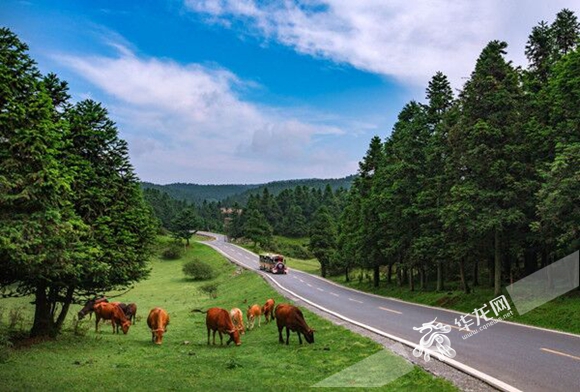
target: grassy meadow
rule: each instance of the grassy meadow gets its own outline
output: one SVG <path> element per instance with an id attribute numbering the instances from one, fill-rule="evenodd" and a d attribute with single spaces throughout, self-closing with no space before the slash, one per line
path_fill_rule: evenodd
<path id="1" fill-rule="evenodd" d="M 279 344 L 276 323 L 264 324 L 242 335 L 242 346 L 229 345 L 219 346 L 219 336 L 216 346 L 208 346 L 204 314 L 190 313 L 193 308 L 207 309 L 214 306 L 227 308 L 238 307 L 245 311 L 249 304 L 263 304 L 267 298 L 274 298 L 277 303 L 286 301 L 256 274 L 237 268 L 207 246 L 194 242 L 181 259 L 170 261 L 153 258 L 151 277 L 116 300 L 138 304 L 137 321 L 126 335 L 113 335 L 110 324 L 101 324 L 99 333 L 94 332 L 94 318 L 82 320 L 75 329 L 74 316 L 82 306 L 73 306 L 62 334 L 55 340 L 40 342 L 17 341 L 12 348 L 2 350 L 0 357 L 0 391 L 88 391 L 99 390 L 116 391 L 227 390 L 248 391 L 271 390 L 302 390 L 380 351 L 381 346 L 369 339 L 362 337 L 306 311 L 305 318 L 309 325 L 316 330 L 314 344 L 299 345 L 296 334 L 291 334 L 289 346 Z M 33 309 L 29 298 L 11 299 L 0 299 L 1 337 L 6 337 L 9 323 L 12 332 L 30 329 Z M 408 391 L 433 390 L 444 391 L 457 390 L 450 383 L 414 367 L 411 372 L 378 390 Z M 181 271 L 183 263 L 195 257 L 209 263 L 220 273 L 211 283 L 217 284 L 217 298 L 212 298 L 200 288 L 209 283 L 187 280 Z M 161 346 L 153 345 L 146 320 L 149 310 L 157 306 L 167 309 L 171 320 Z M 403 359 L 392 355 L 393 364 L 402 363 Z"/>

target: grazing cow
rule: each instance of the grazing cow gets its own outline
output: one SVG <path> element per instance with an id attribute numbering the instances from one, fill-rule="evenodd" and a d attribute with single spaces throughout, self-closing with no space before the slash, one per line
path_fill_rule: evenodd
<path id="1" fill-rule="evenodd" d="M 262 313 L 265 317 L 266 323 L 269 323 L 270 319 L 273 315 L 275 301 L 272 299 L 268 299 L 265 304 L 261 309 Z"/>
<path id="2" fill-rule="evenodd" d="M 241 334 L 245 334 L 245 330 L 243 322 L 243 315 L 242 311 L 238 308 L 234 308 L 230 310 L 230 315 L 232 319 L 234 325 L 238 330 Z"/>
<path id="3" fill-rule="evenodd" d="M 126 317 L 133 323 L 131 324 L 135 324 L 136 320 L 135 320 L 137 309 L 137 307 L 135 303 L 129 303 L 124 310 Z"/>
<path id="4" fill-rule="evenodd" d="M 247 313 L 248 329 L 250 330 L 254 328 L 254 325 L 257 318 L 259 326 L 260 328 L 261 324 L 261 308 L 259 305 L 255 304 L 253 305 L 248 307 Z"/>
<path id="5" fill-rule="evenodd" d="M 108 299 L 105 297 L 100 297 L 102 298 L 97 298 L 87 301 L 84 306 L 78 313 L 78 319 L 81 320 L 88 312 L 90 320 L 92 318 L 92 314 L 94 311 L 94 306 L 99 303 L 104 302 L 108 302 Z"/>
<path id="6" fill-rule="evenodd" d="M 215 346 L 215 338 L 216 330 L 219 334 L 221 346 L 223 343 L 223 338 L 222 333 L 227 333 L 230 337 L 226 344 L 228 345 L 233 341 L 237 346 L 241 345 L 240 336 L 238 329 L 234 325 L 229 312 L 225 309 L 215 307 L 204 311 L 198 309 L 194 309 L 193 312 L 206 313 L 206 323 L 208 334 L 208 346 L 210 343 L 210 331 L 213 331 L 213 343 Z"/>
<path id="7" fill-rule="evenodd" d="M 276 320 L 279 333 L 279 342 L 284 343 L 282 336 L 282 332 L 283 328 L 286 328 L 286 345 L 289 345 L 289 339 L 290 331 L 295 331 L 298 335 L 299 343 L 302 344 L 301 334 L 303 334 L 308 343 L 314 343 L 314 334 L 315 330 L 311 329 L 305 322 L 303 314 L 299 308 L 289 304 L 281 304 L 276 307 L 274 316 Z"/>
<path id="8" fill-rule="evenodd" d="M 95 331 L 98 332 L 98 324 L 101 319 L 111 320 L 112 325 L 113 329 L 113 333 L 119 333 L 119 326 L 121 326 L 123 333 L 127 335 L 131 322 L 126 318 L 125 314 L 120 307 L 111 303 L 104 302 L 100 302 L 94 306 L 94 310 L 96 317 Z"/>
<path id="9" fill-rule="evenodd" d="M 152 335 L 152 341 L 156 344 L 162 344 L 163 335 L 167 330 L 167 326 L 170 320 L 169 316 L 165 310 L 161 308 L 157 307 L 150 311 L 147 321 L 148 327 L 150 328 Z"/>

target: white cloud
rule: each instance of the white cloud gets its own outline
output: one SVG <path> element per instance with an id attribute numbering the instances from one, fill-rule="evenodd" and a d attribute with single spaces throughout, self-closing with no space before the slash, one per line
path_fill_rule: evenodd
<path id="1" fill-rule="evenodd" d="M 359 69 L 393 77 L 416 85 L 425 86 L 430 77 L 439 70 L 447 74 L 458 88 L 461 84 L 461 78 L 470 75 L 478 55 L 488 42 L 495 39 L 507 40 L 510 45 L 510 56 L 519 64 L 524 64 L 524 46 L 531 28 L 543 19 L 553 20 L 556 13 L 566 6 L 573 8 L 570 1 L 516 0 L 508 2 L 497 0 L 459 1 L 437 0 L 308 0 L 269 2 L 250 0 L 185 0 L 186 6 L 191 10 L 207 17 L 210 22 L 222 21 L 226 26 L 242 20 L 244 29 L 250 28 L 254 33 L 292 47 L 298 52 L 349 64 Z"/>
<path id="2" fill-rule="evenodd" d="M 228 70 L 203 66 L 198 64 L 182 65 L 170 60 L 139 57 L 125 47 L 121 47 L 115 57 L 95 56 L 91 57 L 61 56 L 56 59 L 62 64 L 70 68 L 107 94 L 112 99 L 105 104 L 111 112 L 112 118 L 118 122 L 121 134 L 129 143 L 133 163 L 143 180 L 164 183 L 176 181 L 206 183 L 245 182 L 261 182 L 267 180 L 311 177 L 324 173 L 337 177 L 355 173 L 357 162 L 349 162 L 344 153 L 329 154 L 323 145 L 317 142 L 319 137 L 339 137 L 346 132 L 334 126 L 306 121 L 296 117 L 283 115 L 280 109 L 244 101 L 237 92 L 253 85 L 241 80 Z M 332 170 L 324 169 L 321 165 L 328 165 Z"/>

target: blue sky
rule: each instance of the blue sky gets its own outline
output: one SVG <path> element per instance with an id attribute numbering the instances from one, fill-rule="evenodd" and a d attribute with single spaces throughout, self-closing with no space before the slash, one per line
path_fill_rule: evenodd
<path id="1" fill-rule="evenodd" d="M 508 58 L 518 65 L 525 65 L 524 46 L 532 27 L 542 19 L 551 23 L 559 9 L 568 8 L 580 15 L 576 1 L 513 0 L 443 1 L 326 0 L 266 1 L 247 0 L 37 1 L 2 0 L 0 24 L 13 30 L 30 48 L 30 53 L 43 73 L 54 72 L 68 82 L 74 101 L 90 98 L 103 103 L 118 126 L 121 137 L 129 142 L 131 160 L 140 179 L 161 184 L 180 182 L 207 184 L 252 183 L 301 178 L 336 178 L 355 173 L 373 135 L 388 136 L 399 111 L 410 100 L 424 101 L 425 86 L 436 71 L 444 72 L 457 90 L 472 72 L 478 53 L 492 39 L 508 41 Z"/>

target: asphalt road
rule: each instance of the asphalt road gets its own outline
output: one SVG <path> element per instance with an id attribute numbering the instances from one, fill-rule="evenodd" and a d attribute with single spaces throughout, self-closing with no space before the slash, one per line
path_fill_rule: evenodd
<path id="1" fill-rule="evenodd" d="M 454 324 L 464 313 L 424 306 L 363 293 L 340 286 L 321 278 L 293 269 L 286 275 L 273 275 L 258 270 L 258 255 L 224 241 L 223 235 L 207 233 L 217 239 L 206 244 L 216 249 L 232 260 L 267 277 L 272 284 L 322 310 L 352 323 L 411 346 L 418 345 L 423 334 L 413 329 L 434 319 L 451 327 L 448 337 L 456 355 L 452 360 L 444 356 L 443 361 L 479 378 L 502 390 L 541 391 L 580 391 L 580 336 L 524 326 L 519 324 L 500 322 L 480 331 L 477 326 L 477 321 L 473 315 L 464 319 L 471 323 L 470 331 L 478 330 L 476 334 L 464 339 L 469 332 L 461 329 L 465 324 Z M 482 318 L 480 326 L 487 324 Z M 488 317 L 494 316 L 489 312 Z"/>

